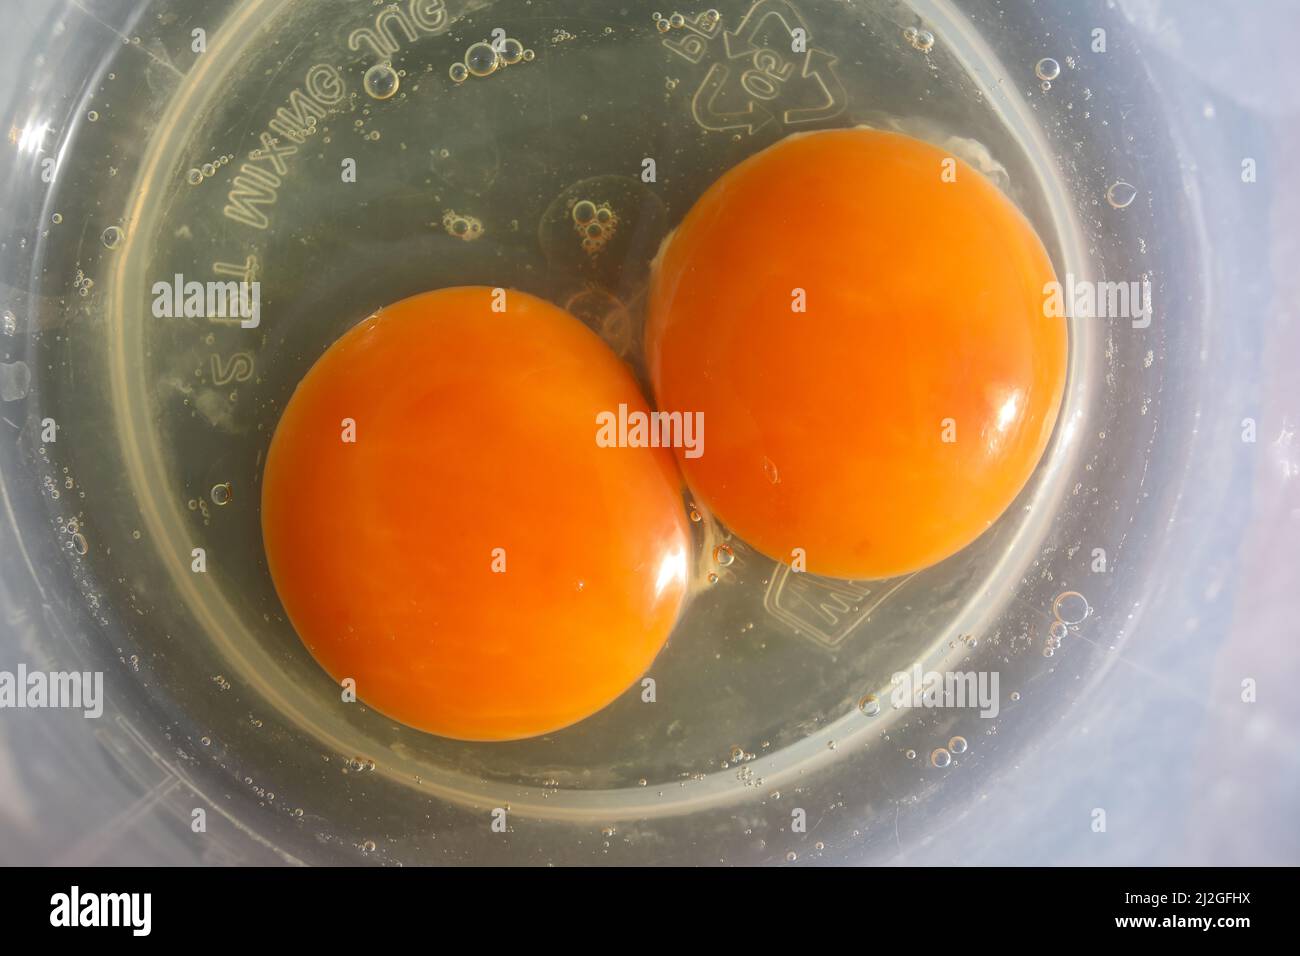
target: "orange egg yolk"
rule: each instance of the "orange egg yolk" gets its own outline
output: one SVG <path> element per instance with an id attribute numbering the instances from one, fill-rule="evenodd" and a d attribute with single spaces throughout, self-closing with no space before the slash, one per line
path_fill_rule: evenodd
<path id="1" fill-rule="evenodd" d="M 274 433 L 262 482 L 262 527 L 271 576 L 290 619 L 308 650 L 335 680 L 353 678 L 359 699 L 397 721 L 443 736 L 474 740 L 516 739 L 557 730 L 602 709 L 646 671 L 671 630 L 686 592 L 689 532 L 677 470 L 669 450 L 599 446 L 596 416 L 619 409 L 649 410 L 631 373 L 594 333 L 559 308 L 518 291 L 505 292 L 503 313 L 492 308 L 502 300 L 489 288 L 459 287 L 418 295 L 383 309 L 347 332 L 326 351 L 298 385 Z"/>
<path id="2" fill-rule="evenodd" d="M 1030 224 L 1006 196 L 974 169 L 934 146 L 895 133 L 856 129 L 793 136 L 744 161 L 710 187 L 661 249 L 652 277 L 646 344 L 654 395 L 660 409 L 703 413 L 709 441 L 702 457 L 680 459 L 691 492 L 740 537 L 769 556 L 812 572 L 842 578 L 882 578 L 918 570 L 952 555 L 985 531 L 1021 491 L 1046 448 L 1061 401 L 1066 373 L 1067 333 L 1063 320 L 1044 315 L 1046 284 L 1056 280 L 1049 257 Z"/>

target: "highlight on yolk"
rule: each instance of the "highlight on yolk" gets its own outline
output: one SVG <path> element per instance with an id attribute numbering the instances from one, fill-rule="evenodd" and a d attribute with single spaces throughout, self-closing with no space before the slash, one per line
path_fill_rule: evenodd
<path id="1" fill-rule="evenodd" d="M 515 739 L 558 730 L 606 706 L 645 672 L 672 629 L 686 590 L 689 534 L 678 472 L 668 449 L 599 447 L 596 415 L 619 408 L 649 411 L 632 374 L 596 335 L 563 310 L 519 291 L 505 292 L 505 312 L 493 311 L 494 289 L 459 287 L 421 294 L 387 307 L 348 331 L 325 352 L 299 384 L 279 422 L 268 453 L 262 489 L 262 527 L 270 571 L 283 605 L 305 646 L 334 679 L 354 678 L 359 699 L 395 720 L 438 735 L 469 740 Z"/>
<path id="2" fill-rule="evenodd" d="M 740 537 L 769 556 L 827 576 L 870 579 L 899 575 L 939 562 L 973 541 L 1006 509 L 1028 480 L 1049 440 L 1064 389 L 1068 336 L 1062 319 L 1045 317 L 1045 284 L 1056 280 L 1048 254 L 1027 220 L 1001 192 L 974 169 L 932 145 L 894 133 L 853 128 L 789 137 L 728 171 L 699 200 L 660 251 L 652 278 L 646 345 L 652 385 L 660 409 L 703 411 L 709 437 L 706 455 L 680 461 L 692 493 Z"/>

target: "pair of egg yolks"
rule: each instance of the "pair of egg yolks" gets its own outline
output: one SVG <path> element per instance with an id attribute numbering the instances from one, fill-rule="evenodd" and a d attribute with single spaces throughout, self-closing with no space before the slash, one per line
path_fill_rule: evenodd
<path id="1" fill-rule="evenodd" d="M 353 678 L 358 698 L 393 719 L 441 736 L 478 740 L 518 739 L 562 728 L 607 705 L 647 669 L 674 625 L 686 588 L 689 534 L 677 469 L 666 448 L 602 448 L 595 442 L 597 414 L 610 409 L 649 410 L 630 371 L 596 335 L 561 309 L 519 291 L 506 292 L 505 312 L 492 312 L 493 289 L 460 287 L 418 295 L 381 310 L 340 337 L 308 371 L 286 407 L 269 449 L 262 489 L 263 536 L 273 581 L 297 634 L 334 679 Z"/>
<path id="2" fill-rule="evenodd" d="M 395 720 L 444 736 L 482 741 L 526 737 L 565 727 L 605 706 L 645 671 L 669 634 L 686 593 L 689 538 L 672 454 L 660 448 L 600 448 L 594 439 L 599 412 L 648 409 L 631 374 L 594 334 L 556 307 L 512 290 L 504 315 L 491 311 L 489 289 L 461 287 L 423 294 L 390 306 L 342 336 L 301 381 L 276 430 L 265 469 L 262 518 L 270 571 L 291 620 L 308 649 L 335 679 L 354 678 L 360 698 Z M 645 345 L 657 408 L 705 415 L 704 455 L 678 458 L 692 495 L 758 551 L 811 572 L 845 578 L 885 578 L 933 564 L 963 548 L 993 522 L 1026 483 L 1050 436 L 1064 385 L 1066 342 L 1063 322 L 1043 316 L 1043 286 L 1054 278 L 1048 256 L 1023 215 L 980 174 L 932 146 L 896 134 L 849 129 L 792 137 L 746 160 L 711 186 L 664 245 L 653 269 Z M 342 441 L 343 420 L 354 422 L 355 442 Z"/>

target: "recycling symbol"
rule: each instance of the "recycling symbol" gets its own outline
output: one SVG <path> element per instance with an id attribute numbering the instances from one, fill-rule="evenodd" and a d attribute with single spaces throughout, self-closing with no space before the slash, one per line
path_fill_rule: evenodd
<path id="1" fill-rule="evenodd" d="M 799 11 L 786 0 L 758 0 L 732 30 L 724 30 L 721 20 L 702 16 L 685 23 L 685 36 L 663 40 L 666 47 L 693 63 L 713 60 L 692 99 L 692 113 L 698 125 L 713 131 L 744 130 L 749 136 L 775 122 L 784 127 L 818 122 L 837 116 L 847 103 L 844 91 L 833 69 L 838 57 L 811 45 L 808 29 Z"/>

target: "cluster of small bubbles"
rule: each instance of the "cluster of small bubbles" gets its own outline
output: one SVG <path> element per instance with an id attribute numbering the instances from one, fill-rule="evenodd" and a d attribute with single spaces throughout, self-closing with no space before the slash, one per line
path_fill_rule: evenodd
<path id="1" fill-rule="evenodd" d="M 76 288 L 80 296 L 84 297 L 89 295 L 90 290 L 94 284 L 93 280 L 85 274 L 82 270 L 78 269 L 74 278 L 74 288 Z"/>
<path id="2" fill-rule="evenodd" d="M 729 567 L 734 561 L 734 550 L 728 545 L 724 543 L 716 546 L 713 553 L 715 562 L 721 567 Z"/>
<path id="3" fill-rule="evenodd" d="M 1035 75 L 1041 82 L 1041 89 L 1045 92 L 1051 89 L 1051 81 L 1055 80 L 1060 74 L 1061 70 L 1060 64 L 1054 58 L 1046 57 L 1039 60 L 1035 65 Z"/>
<path id="4" fill-rule="evenodd" d="M 223 691 L 227 691 L 231 689 L 232 685 L 223 675 L 214 675 L 211 680 Z"/>
<path id="5" fill-rule="evenodd" d="M 120 227 L 113 225 L 104 229 L 101 235 L 101 243 L 108 249 L 115 249 L 120 243 L 124 237 L 125 233 Z"/>
<path id="6" fill-rule="evenodd" d="M 233 499 L 233 485 L 229 482 L 215 484 L 211 489 L 210 496 L 214 504 L 221 506 L 229 504 Z"/>
<path id="7" fill-rule="evenodd" d="M 1077 591 L 1068 591 L 1056 596 L 1052 606 L 1054 620 L 1049 629 L 1049 633 L 1043 649 L 1043 656 L 1047 658 L 1054 656 L 1055 651 L 1061 647 L 1071 628 L 1076 627 L 1090 615 L 1092 610 L 1085 597 Z"/>
<path id="8" fill-rule="evenodd" d="M 963 754 L 968 748 L 968 742 L 963 736 L 954 736 L 948 741 L 947 749 L 953 754 Z"/>
<path id="9" fill-rule="evenodd" d="M 345 770 L 358 773 L 363 772 L 373 772 L 377 766 L 373 759 L 355 756 L 348 759 L 345 766 Z"/>
<path id="10" fill-rule="evenodd" d="M 914 27 L 907 27 L 903 33 L 904 38 L 914 49 L 927 54 L 934 46 L 935 38 L 931 32 Z"/>
<path id="11" fill-rule="evenodd" d="M 572 206 L 572 214 L 575 230 L 582 239 L 582 247 L 590 255 L 595 255 L 616 235 L 619 219 L 608 203 L 598 204 L 591 200 L 581 199 Z"/>
<path id="12" fill-rule="evenodd" d="M 202 164 L 202 166 L 189 169 L 186 175 L 186 180 L 189 185 L 196 186 L 215 175 L 220 168 L 226 165 L 234 159 L 233 155 L 224 154 L 212 162 Z M 305 132 L 314 132 L 314 118 L 312 117 L 311 128 Z M 259 156 L 261 151 L 255 151 L 254 158 Z"/>
<path id="13" fill-rule="evenodd" d="M 466 51 L 463 60 L 452 64 L 447 73 L 454 83 L 463 83 L 471 76 L 483 78 L 489 76 L 501 69 L 522 62 L 532 62 L 535 58 L 535 52 L 524 47 L 521 41 L 508 37 L 492 43 L 482 41 L 472 44 Z"/>
<path id="14" fill-rule="evenodd" d="M 16 334 L 17 328 L 17 317 L 12 311 L 6 310 L 0 315 L 0 328 L 6 336 L 12 336 Z"/>
<path id="15" fill-rule="evenodd" d="M 475 217 L 457 213 L 453 210 L 445 210 L 442 220 L 442 224 L 447 233 L 452 236 L 467 241 L 477 240 L 484 232 L 481 221 Z"/>
<path id="16" fill-rule="evenodd" d="M 400 78 L 398 73 L 388 61 L 375 64 L 368 69 L 363 76 L 363 88 L 368 95 L 377 100 L 387 100 L 397 93 L 400 83 Z"/>
<path id="17" fill-rule="evenodd" d="M 616 832 L 616 828 L 613 826 L 606 826 L 602 828 L 601 833 L 604 838 L 608 839 L 614 836 Z"/>
<path id="18" fill-rule="evenodd" d="M 951 762 L 951 753 L 946 749 L 941 747 L 933 750 L 930 755 L 930 761 L 933 767 L 941 769 L 948 767 Z"/>
<path id="19" fill-rule="evenodd" d="M 878 716 L 881 710 L 880 702 L 875 694 L 867 694 L 858 701 L 858 708 L 861 713 L 868 717 L 873 717 Z"/>
<path id="20" fill-rule="evenodd" d="M 1133 202 L 1137 194 L 1136 187 L 1126 181 L 1120 180 L 1111 184 L 1106 191 L 1106 198 L 1108 203 L 1117 210 L 1126 208 Z"/>

